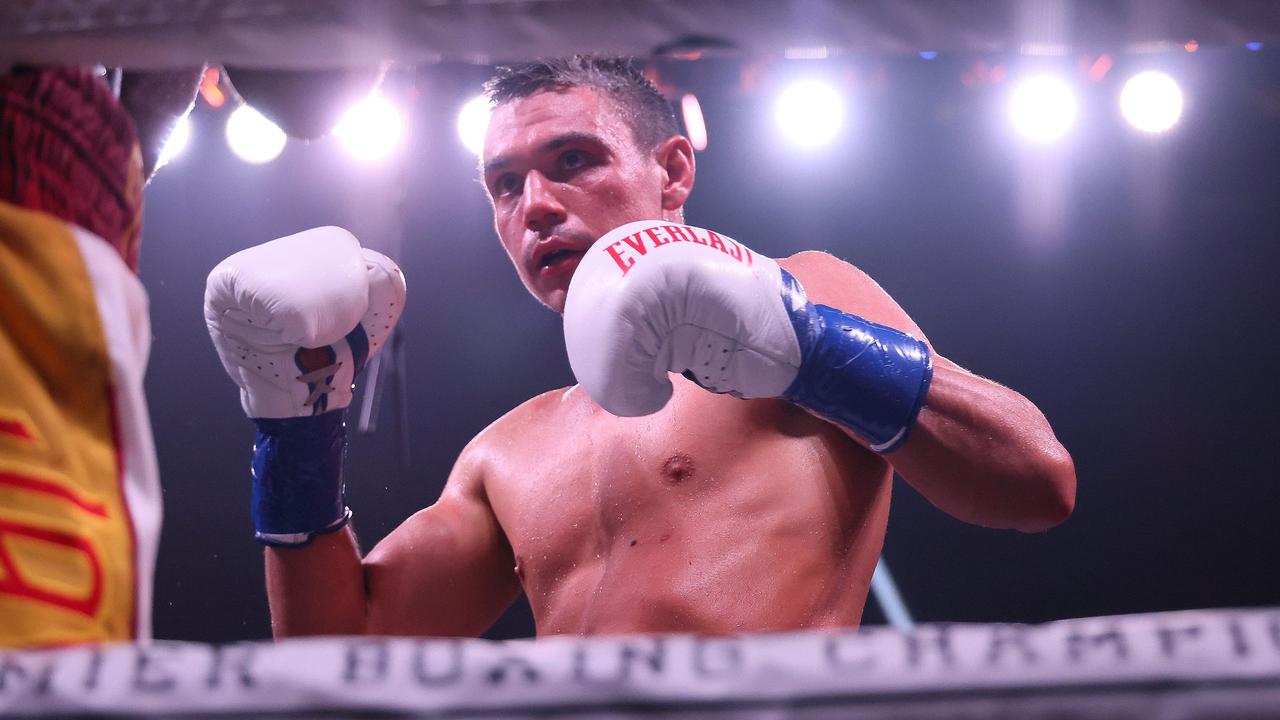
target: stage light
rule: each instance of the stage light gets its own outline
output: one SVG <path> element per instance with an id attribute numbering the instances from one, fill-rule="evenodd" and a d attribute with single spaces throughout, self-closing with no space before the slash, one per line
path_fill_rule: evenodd
<path id="1" fill-rule="evenodd" d="M 1252 52 L 1256 52 L 1261 50 L 1264 46 L 1263 42 L 1255 41 L 1252 41 L 1245 43 L 1246 49 Z"/>
<path id="2" fill-rule="evenodd" d="M 220 108 L 226 103 L 226 94 L 220 89 L 220 71 L 218 67 L 208 67 L 202 77 L 198 90 L 201 97 L 213 108 Z"/>
<path id="3" fill-rule="evenodd" d="M 833 139 L 840 128 L 844 111 L 842 98 L 832 86 L 817 80 L 798 81 L 785 89 L 778 99 L 775 110 L 775 118 L 782 133 L 793 144 L 809 147 L 816 147 Z"/>
<path id="4" fill-rule="evenodd" d="M 791 47 L 785 48 L 783 54 L 785 59 L 790 60 L 820 60 L 827 59 L 830 55 L 830 51 L 828 47 L 824 46 L 805 46 L 801 47 Z"/>
<path id="5" fill-rule="evenodd" d="M 157 170 L 182 153 L 189 141 L 191 131 L 189 113 L 181 117 L 168 136 L 157 160 L 156 166 Z"/>
<path id="6" fill-rule="evenodd" d="M 927 60 L 933 60 L 937 58 L 939 54 L 938 51 L 930 50 L 923 50 L 918 53 L 920 58 Z"/>
<path id="7" fill-rule="evenodd" d="M 356 103 L 343 117 L 334 130 L 334 134 L 346 150 L 361 160 L 377 160 L 385 157 L 397 146 L 401 133 L 401 120 L 399 112 L 391 102 L 381 95 L 374 94 Z"/>
<path id="8" fill-rule="evenodd" d="M 240 105 L 229 117 L 226 124 L 226 135 L 227 141 L 233 152 L 244 161 L 254 164 L 266 163 L 276 158 L 282 151 L 287 141 L 284 131 L 249 105 Z"/>
<path id="9" fill-rule="evenodd" d="M 1137 73 L 1126 82 L 1120 94 L 1119 103 L 1123 115 L 1129 123 L 1139 130 L 1150 133 L 1164 132 L 1173 126 L 1180 118 L 1183 107 L 1183 95 L 1177 83 L 1167 74 L 1151 71 Z"/>
<path id="10" fill-rule="evenodd" d="M 457 121 L 457 130 L 461 141 L 465 147 L 478 156 L 482 153 L 484 139 L 491 113 L 489 101 L 486 96 L 481 95 L 473 98 L 463 105 L 459 113 Z"/>
<path id="11" fill-rule="evenodd" d="M 697 96 L 690 93 L 684 95 L 681 100 L 681 107 L 685 128 L 692 146 L 694 150 L 700 152 L 706 150 L 708 137 L 704 117 Z"/>
<path id="12" fill-rule="evenodd" d="M 1073 125 L 1077 114 L 1077 103 L 1075 95 L 1069 86 L 1061 79 L 1050 75 L 1032 76 L 1020 82 L 1012 94 L 1009 109 L 1012 122 L 1016 130 L 1025 137 L 1035 142 L 1048 142 L 1059 139 L 1067 133 Z"/>
<path id="13" fill-rule="evenodd" d="M 1101 81 L 1113 66 L 1113 60 L 1109 54 L 1102 54 L 1097 59 L 1089 68 L 1088 72 L 1088 76 L 1092 81 Z"/>

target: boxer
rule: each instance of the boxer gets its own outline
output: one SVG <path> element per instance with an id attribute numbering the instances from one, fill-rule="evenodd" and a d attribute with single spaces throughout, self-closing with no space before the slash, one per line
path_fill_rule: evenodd
<path id="1" fill-rule="evenodd" d="M 694 155 L 661 95 L 626 60 L 577 57 L 502 69 L 487 87 L 494 107 L 481 164 L 498 235 L 529 293 L 564 318 L 567 350 L 578 384 L 534 397 L 494 422 L 463 449 L 438 501 L 410 518 L 362 557 L 342 494 L 340 407 L 349 400 L 347 373 L 360 364 L 348 338 L 379 304 L 397 296 L 397 274 L 383 260 L 364 259 L 351 240 L 328 252 L 320 242 L 276 241 L 233 257 L 210 277 L 206 313 L 216 344 L 260 428 L 254 463 L 255 517 L 262 542 L 275 635 L 339 634 L 475 635 L 489 626 L 522 589 L 530 601 L 539 635 L 665 631 L 719 633 L 858 625 L 884 535 L 894 471 L 943 511 L 970 523 L 1037 533 L 1063 521 L 1074 507 L 1075 467 L 1040 411 L 1027 398 L 945 360 L 895 301 L 859 269 L 818 250 L 774 260 L 721 233 L 684 224 L 683 207 L 695 184 Z M 285 256 L 337 278 L 323 299 L 293 273 L 268 274 Z M 283 380 L 247 370 L 260 357 L 295 358 Z M 319 343 L 334 381 L 316 379 L 303 361 Z M 342 308 L 340 322 L 310 320 L 321 306 Z M 265 415 L 258 397 L 291 397 Z M 246 319 L 277 328 L 259 336 Z M 257 278 L 247 285 L 226 282 L 229 277 Z"/>
<path id="2" fill-rule="evenodd" d="M 0 373 L 5 379 L 0 398 L 0 646 L 45 646 L 107 641 L 145 640 L 150 637 L 152 579 L 161 515 L 160 487 L 143 385 L 150 340 L 146 292 L 136 275 L 141 227 L 143 187 L 175 122 L 190 109 L 203 69 L 126 74 L 118 98 L 99 73 L 85 67 L 16 67 L 0 73 Z"/>

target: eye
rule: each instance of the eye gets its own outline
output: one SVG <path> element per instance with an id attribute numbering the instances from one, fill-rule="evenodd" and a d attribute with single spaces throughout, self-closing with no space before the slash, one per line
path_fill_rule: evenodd
<path id="1" fill-rule="evenodd" d="M 559 155 L 559 163 L 562 169 L 569 170 L 574 170 L 586 166 L 588 158 L 586 154 L 580 150 L 569 150 Z"/>
<path id="2" fill-rule="evenodd" d="M 498 177 L 493 183 L 493 195 L 498 196 L 508 195 L 518 191 L 520 187 L 520 180 L 514 173 L 508 173 Z"/>

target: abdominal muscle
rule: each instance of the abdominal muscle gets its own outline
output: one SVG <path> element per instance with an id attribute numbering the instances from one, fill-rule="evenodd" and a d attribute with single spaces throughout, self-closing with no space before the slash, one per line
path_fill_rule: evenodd
<path id="1" fill-rule="evenodd" d="M 544 395 L 518 410 L 505 449 L 485 480 L 490 503 L 513 548 L 517 572 L 533 610 L 539 635 L 656 632 L 724 633 L 857 625 L 882 542 L 888 510 L 891 474 L 888 465 L 832 426 L 782 401 L 745 401 L 711 394 L 675 376 L 676 392 L 664 410 L 645 418 L 619 418 L 606 414 L 576 388 Z"/>

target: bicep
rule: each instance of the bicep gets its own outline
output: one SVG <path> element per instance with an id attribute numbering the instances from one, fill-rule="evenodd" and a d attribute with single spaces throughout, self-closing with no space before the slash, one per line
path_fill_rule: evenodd
<path id="1" fill-rule="evenodd" d="M 415 514 L 378 544 L 364 561 L 369 601 L 369 632 L 376 634 L 447 636 L 476 636 L 488 628 L 514 599 L 519 589 L 511 548 L 482 493 L 473 488 L 457 487 L 451 483 L 437 503 Z"/>

